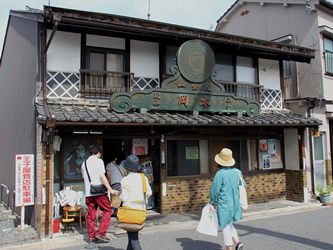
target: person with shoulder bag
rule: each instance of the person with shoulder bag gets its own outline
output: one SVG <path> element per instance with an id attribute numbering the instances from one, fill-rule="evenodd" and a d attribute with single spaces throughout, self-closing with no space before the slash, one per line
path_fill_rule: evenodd
<path id="1" fill-rule="evenodd" d="M 146 186 L 146 196 L 148 197 L 152 195 L 152 191 L 147 178 L 136 172 L 141 169 L 141 165 L 139 163 L 139 158 L 134 155 L 129 155 L 126 159 L 123 165 L 125 169 L 125 177 L 121 181 L 121 186 L 122 192 L 120 195 L 120 199 L 123 203 L 123 207 L 128 207 L 134 209 L 142 210 L 146 208 L 147 201 L 143 190 L 143 186 Z M 128 239 L 128 243 L 127 250 L 141 250 L 138 234 L 140 233 L 138 231 L 134 232 L 127 231 Z M 144 179 L 145 185 L 142 184 Z"/>
<path id="2" fill-rule="evenodd" d="M 121 192 L 121 185 L 120 183 L 122 179 L 125 175 L 125 170 L 123 166 L 123 165 L 125 161 L 123 160 L 118 166 L 116 162 L 117 158 L 115 160 L 107 164 L 106 169 L 106 175 L 112 189 L 117 190 L 120 194 Z M 118 196 L 112 196 L 111 206 L 114 210 L 114 212 L 112 216 L 116 216 L 117 215 L 117 211 L 120 205 L 120 201 Z"/>
<path id="3" fill-rule="evenodd" d="M 216 209 L 219 226 L 221 227 L 225 245 L 227 250 L 232 250 L 233 242 L 236 244 L 235 250 L 239 250 L 243 249 L 243 245 L 240 241 L 236 230 L 233 224 L 243 218 L 241 204 L 239 188 L 240 190 L 240 183 L 245 186 L 245 182 L 239 169 L 233 168 L 235 161 L 232 155 L 232 151 L 227 148 L 223 148 L 220 153 L 215 156 L 215 162 L 222 168 L 215 173 L 210 192 L 210 203 L 213 204 L 217 201 Z"/>
<path id="4" fill-rule="evenodd" d="M 110 225 L 111 219 L 111 215 L 113 211 L 111 208 L 109 199 L 107 195 L 107 189 L 111 195 L 119 195 L 118 191 L 114 190 L 111 188 L 105 175 L 105 170 L 104 163 L 102 159 L 100 159 L 101 155 L 102 149 L 100 145 L 96 144 L 89 147 L 89 158 L 83 163 L 81 168 L 84 181 L 85 189 L 86 202 L 87 212 L 87 222 L 86 220 L 88 231 L 89 243 L 93 243 L 98 240 L 104 242 L 108 242 L 111 240 L 106 236 L 106 232 Z M 103 217 L 100 223 L 99 228 L 96 235 L 95 225 L 96 215 L 98 206 L 103 211 Z"/>

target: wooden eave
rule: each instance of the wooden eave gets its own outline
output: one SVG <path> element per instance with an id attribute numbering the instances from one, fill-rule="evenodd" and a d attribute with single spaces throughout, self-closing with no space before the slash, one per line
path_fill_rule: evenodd
<path id="1" fill-rule="evenodd" d="M 243 51 L 243 53 L 254 54 L 259 57 L 266 57 L 274 59 L 289 60 L 309 63 L 315 56 L 315 50 L 308 48 L 286 44 L 279 43 L 221 33 L 200 29 L 141 19 L 129 17 L 107 14 L 82 11 L 66 9 L 49 6 L 44 6 L 44 14 L 47 23 L 53 23 L 58 20 L 59 27 L 66 26 L 80 27 L 86 29 L 98 29 L 108 31 L 117 32 L 121 34 L 127 34 L 165 39 L 185 41 L 192 39 L 200 39 L 205 41 L 213 47 L 224 45 L 232 47 L 238 51 Z"/>

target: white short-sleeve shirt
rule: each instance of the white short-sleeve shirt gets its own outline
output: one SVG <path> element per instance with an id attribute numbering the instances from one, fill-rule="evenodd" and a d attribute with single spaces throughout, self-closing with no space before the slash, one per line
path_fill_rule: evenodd
<path id="1" fill-rule="evenodd" d="M 90 191 L 90 184 L 98 185 L 99 184 L 103 184 L 103 183 L 100 177 L 101 174 L 105 174 L 105 168 L 103 160 L 93 155 L 86 160 L 87 165 L 87 169 L 89 172 L 91 182 L 89 182 L 88 176 L 86 172 L 85 162 L 81 165 L 83 180 L 84 178 L 85 190 L 85 196 L 87 197 L 92 196 L 96 196 L 95 194 L 91 194 Z"/>

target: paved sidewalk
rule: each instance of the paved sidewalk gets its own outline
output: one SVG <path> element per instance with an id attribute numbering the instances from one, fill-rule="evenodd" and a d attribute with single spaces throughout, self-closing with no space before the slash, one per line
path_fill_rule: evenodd
<path id="1" fill-rule="evenodd" d="M 248 209 L 243 212 L 243 221 L 248 220 L 255 220 L 260 218 L 264 218 L 305 211 L 316 209 L 320 209 L 322 205 L 319 201 L 313 200 L 307 203 L 302 203 L 283 200 L 259 204 L 250 204 Z M 155 213 L 152 211 L 148 211 L 147 220 L 144 229 L 139 233 L 142 234 L 151 233 L 155 231 L 172 230 L 184 228 L 196 228 L 200 219 L 201 211 L 175 214 L 162 215 Z M 84 223 L 82 231 L 79 227 L 78 223 L 73 225 L 75 228 L 74 233 L 69 231 L 64 234 L 61 232 L 55 233 L 53 239 L 47 239 L 37 240 L 33 243 L 14 245 L 8 245 L 0 247 L 4 249 L 18 249 L 22 248 L 37 249 L 52 249 L 68 247 L 75 247 L 73 246 L 88 244 L 88 232 Z M 116 227 L 117 219 L 112 216 L 111 224 L 107 232 L 107 236 L 111 238 L 111 241 L 127 235 L 125 231 Z M 332 206 L 332 200 L 330 204 Z"/>

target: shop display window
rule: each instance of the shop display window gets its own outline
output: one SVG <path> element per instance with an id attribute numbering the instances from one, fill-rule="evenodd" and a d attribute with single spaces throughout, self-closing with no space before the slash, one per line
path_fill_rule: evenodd
<path id="1" fill-rule="evenodd" d="M 219 153 L 222 148 L 229 148 L 232 150 L 235 161 L 236 162 L 234 167 L 239 169 L 243 171 L 254 171 L 274 169 L 283 169 L 283 164 L 281 158 L 281 141 L 278 139 L 270 138 L 271 139 L 266 139 L 232 140 L 212 140 L 212 153 L 210 162 L 212 167 L 212 174 L 215 174 L 220 168 L 214 160 L 215 155 Z"/>
<path id="2" fill-rule="evenodd" d="M 200 175 L 200 157 L 199 140 L 176 140 L 178 141 L 169 140 L 167 143 L 167 170 L 168 176 L 179 176 L 196 175 Z"/>

